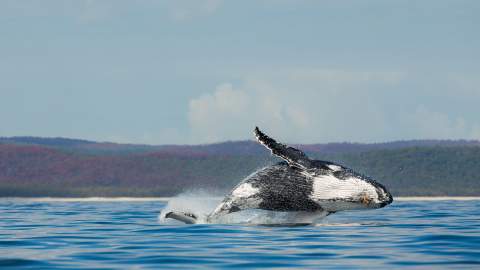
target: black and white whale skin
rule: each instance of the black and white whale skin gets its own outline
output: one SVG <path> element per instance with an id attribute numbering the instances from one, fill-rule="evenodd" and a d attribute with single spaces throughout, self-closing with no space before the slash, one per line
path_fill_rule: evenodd
<path id="1" fill-rule="evenodd" d="M 283 159 L 284 161 L 258 171 L 246 178 L 233 189 L 207 218 L 207 222 L 213 222 L 228 214 L 249 209 L 257 209 L 286 212 L 297 212 L 321 216 L 344 210 L 381 208 L 393 202 L 393 198 L 384 186 L 369 178 L 341 165 L 326 161 L 309 159 L 302 151 L 277 142 L 260 131 L 257 126 L 255 130 L 255 135 L 258 141 L 269 149 L 275 155 Z M 195 223 L 197 218 L 194 214 L 170 212 L 165 217 L 179 220 L 186 223 Z"/>

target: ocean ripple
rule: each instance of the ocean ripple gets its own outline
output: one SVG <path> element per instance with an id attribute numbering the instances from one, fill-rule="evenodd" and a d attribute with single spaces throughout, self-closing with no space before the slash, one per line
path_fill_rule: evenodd
<path id="1" fill-rule="evenodd" d="M 0 200 L 0 268 L 24 269 L 91 269 L 104 268 L 119 269 L 142 268 L 147 269 L 170 268 L 192 269 L 199 268 L 235 269 L 258 268 L 303 268 L 307 269 L 328 268 L 356 269 L 361 268 L 400 268 L 409 267 L 432 268 L 480 268 L 480 200 L 460 201 L 396 201 L 390 206 L 379 210 L 342 212 L 329 216 L 315 225 L 305 226 L 282 226 L 202 224 L 196 225 L 164 224 L 158 222 L 159 211 L 166 206 L 162 201 L 101 201 L 60 201 Z"/>

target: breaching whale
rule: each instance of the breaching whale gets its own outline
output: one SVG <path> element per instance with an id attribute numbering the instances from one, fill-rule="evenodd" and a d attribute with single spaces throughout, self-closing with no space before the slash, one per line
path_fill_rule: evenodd
<path id="1" fill-rule="evenodd" d="M 257 141 L 269 149 L 272 153 L 285 161 L 264 168 L 252 174 L 239 183 L 206 218 L 207 222 L 214 223 L 224 216 L 239 211 L 251 209 L 256 209 L 285 212 L 296 212 L 308 215 L 324 216 L 343 210 L 366 209 L 374 209 L 383 207 L 393 202 L 392 196 L 385 187 L 371 178 L 358 173 L 342 165 L 327 161 L 309 159 L 306 154 L 299 150 L 277 142 L 262 132 L 256 126 L 254 133 Z M 169 212 L 164 217 L 175 219 L 188 224 L 196 223 L 198 218 L 195 214 L 186 212 Z"/>

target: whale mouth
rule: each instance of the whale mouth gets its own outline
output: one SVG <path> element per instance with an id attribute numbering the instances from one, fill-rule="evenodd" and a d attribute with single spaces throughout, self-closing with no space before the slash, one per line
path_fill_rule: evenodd
<path id="1" fill-rule="evenodd" d="M 384 195 L 381 199 L 381 202 L 379 204 L 379 208 L 385 207 L 386 206 L 392 203 L 393 201 L 393 197 L 388 191 L 384 190 Z"/>
<path id="2" fill-rule="evenodd" d="M 374 185 L 376 189 L 377 197 L 378 195 L 378 200 L 379 202 L 377 204 L 379 209 L 380 208 L 385 207 L 393 202 L 393 197 L 391 194 L 382 184 L 375 182 Z"/>
<path id="3" fill-rule="evenodd" d="M 385 205 L 391 204 L 393 201 L 393 197 L 388 191 L 387 194 L 388 200 L 384 203 L 387 203 Z"/>

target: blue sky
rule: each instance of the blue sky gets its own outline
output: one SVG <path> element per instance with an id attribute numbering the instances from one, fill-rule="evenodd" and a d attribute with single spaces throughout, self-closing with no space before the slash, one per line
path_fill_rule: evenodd
<path id="1" fill-rule="evenodd" d="M 378 0 L 312 1 L 266 0 L 250 1 L 194 0 L 187 1 L 61 0 L 2 0 L 0 7 L 0 136 L 62 136 L 104 141 L 156 144 L 193 144 L 252 138 L 252 128 L 258 125 L 282 141 L 301 143 L 316 143 L 346 141 L 363 142 L 379 142 L 403 139 L 480 139 L 480 2 L 459 0 L 387 1 Z"/>

